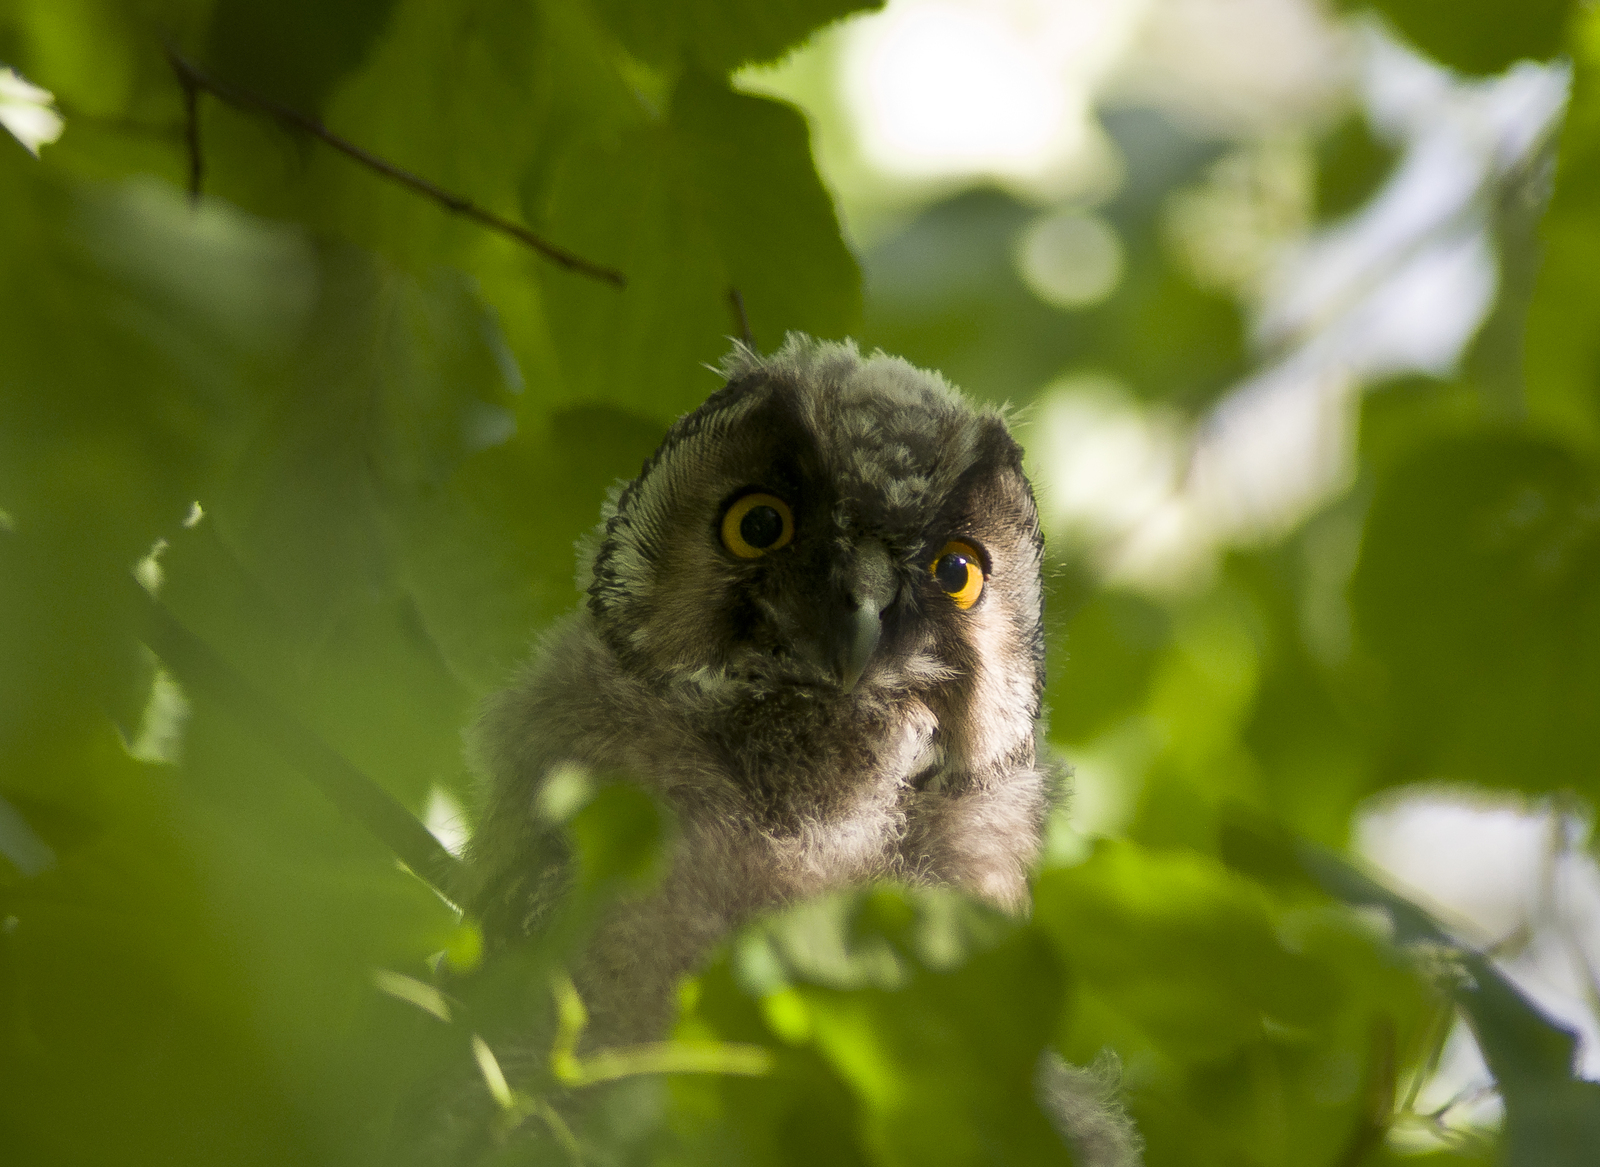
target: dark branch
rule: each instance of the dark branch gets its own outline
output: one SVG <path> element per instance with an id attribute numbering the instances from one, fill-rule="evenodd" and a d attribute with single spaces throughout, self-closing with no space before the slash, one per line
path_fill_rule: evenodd
<path id="1" fill-rule="evenodd" d="M 358 821 L 412 871 L 452 903 L 461 904 L 465 888 L 462 864 L 397 800 L 263 692 L 238 673 L 207 644 L 174 617 L 167 608 L 141 589 L 147 609 L 146 643 L 187 689 L 221 702 L 264 737 L 289 762 L 304 773 L 339 809 Z"/>
<path id="2" fill-rule="evenodd" d="M 1392 1020 L 1380 1015 L 1372 1024 L 1368 1058 L 1362 1089 L 1362 1104 L 1357 1126 L 1347 1142 L 1342 1155 L 1336 1162 L 1338 1167 L 1360 1167 L 1382 1144 L 1394 1119 L 1397 1083 L 1397 1059 L 1395 1030 Z"/>
<path id="3" fill-rule="evenodd" d="M 221 81 L 207 74 L 168 44 L 165 52 L 186 93 L 204 91 L 237 108 L 266 114 L 286 126 L 308 133 L 369 169 L 436 202 L 455 213 L 517 240 L 564 268 L 623 288 L 627 281 L 619 270 L 595 264 L 544 239 L 525 228 L 479 207 L 467 199 L 372 154 L 329 130 L 317 119 L 262 96 Z M 198 158 L 195 140 L 191 135 L 191 162 Z"/>
<path id="4" fill-rule="evenodd" d="M 199 89 L 191 76 L 179 68 L 176 73 L 183 91 L 185 114 L 185 139 L 189 162 L 189 174 L 188 189 L 192 205 L 198 205 L 202 193 L 203 173 L 203 158 L 201 150 L 198 97 Z"/>
<path id="5" fill-rule="evenodd" d="M 740 338 L 746 347 L 754 351 L 755 345 L 743 297 L 737 287 L 730 287 L 729 296 Z"/>

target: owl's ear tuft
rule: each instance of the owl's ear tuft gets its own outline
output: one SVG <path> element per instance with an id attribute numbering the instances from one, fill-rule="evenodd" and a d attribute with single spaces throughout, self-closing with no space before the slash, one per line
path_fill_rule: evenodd
<path id="1" fill-rule="evenodd" d="M 763 368 L 763 359 L 755 349 L 739 339 L 733 339 L 733 349 L 720 361 L 716 370 L 726 383 L 731 384 L 749 376 Z"/>
<path id="2" fill-rule="evenodd" d="M 730 384 L 759 373 L 775 376 L 790 382 L 803 383 L 809 380 L 842 381 L 863 362 L 854 340 L 834 342 L 817 340 L 801 332 L 792 331 L 786 334 L 784 345 L 766 358 L 742 342 L 735 339 L 733 348 L 720 364 L 719 372 Z"/>
<path id="3" fill-rule="evenodd" d="M 734 337 L 732 349 L 719 363 L 715 370 L 727 384 L 737 381 L 760 369 L 763 363 L 762 357 L 752 346 Z"/>

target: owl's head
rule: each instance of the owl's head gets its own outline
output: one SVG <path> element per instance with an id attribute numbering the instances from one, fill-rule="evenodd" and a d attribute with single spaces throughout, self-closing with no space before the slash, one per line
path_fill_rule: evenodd
<path id="1" fill-rule="evenodd" d="M 675 678 L 768 691 L 781 686 L 811 686 L 836 694 L 956 689 L 1002 703 L 1032 722 L 1042 685 L 1041 532 L 1019 449 L 998 412 L 973 408 L 940 377 L 880 353 L 863 359 L 852 344 L 821 343 L 793 333 L 779 353 L 764 359 L 739 346 L 724 364 L 727 385 L 671 427 L 659 449 L 608 507 L 589 591 L 589 607 L 600 632 L 627 668 L 660 681 Z"/>

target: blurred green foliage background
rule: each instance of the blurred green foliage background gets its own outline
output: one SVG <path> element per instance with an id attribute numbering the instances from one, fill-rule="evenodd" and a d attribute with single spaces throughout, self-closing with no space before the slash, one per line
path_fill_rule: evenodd
<path id="1" fill-rule="evenodd" d="M 1017 272 L 1014 243 L 1050 200 L 991 183 L 873 201 L 840 165 L 827 170 L 854 218 L 848 243 L 801 112 L 761 92 L 809 84 L 745 74 L 856 7 L 850 0 L 349 0 L 2 0 L 0 62 L 52 93 L 66 130 L 35 157 L 7 137 L 0 151 L 0 1160 L 19 1164 L 384 1163 L 395 1114 L 441 1061 L 467 1062 L 476 1014 L 430 1015 L 435 964 L 473 966 L 472 929 L 317 788 L 272 727 L 297 722 L 420 816 L 472 815 L 460 730 L 545 624 L 575 605 L 574 550 L 611 482 L 634 475 L 670 420 L 715 389 L 739 290 L 757 346 L 773 349 L 787 330 L 858 339 L 944 371 L 979 398 L 1015 402 L 1041 480 L 1051 478 L 1048 387 L 1064 374 L 1110 377 L 1179 433 L 1201 433 L 1230 388 L 1269 362 L 1246 296 L 1196 276 L 1171 228 L 1176 203 L 1217 177 L 1238 143 L 1135 106 L 1101 108 L 1099 122 L 1123 164 L 1120 186 L 1090 201 L 1121 242 L 1121 280 L 1093 305 L 1047 304 Z M 1520 59 L 1570 58 L 1573 91 L 1560 138 L 1521 178 L 1486 189 L 1500 297 L 1453 374 L 1389 380 L 1349 399 L 1355 444 L 1338 487 L 1280 526 L 1218 543 L 1201 565 L 1164 581 L 1118 573 L 1101 539 L 1051 531 L 1050 737 L 1112 817 L 1058 816 L 1030 921 L 1001 921 L 947 896 L 876 891 L 755 927 L 686 991 L 680 1042 L 748 1042 L 774 1051 L 771 1074 L 631 1074 L 590 1109 L 575 1146 L 506 1143 L 497 1161 L 719 1163 L 1070 1163 L 1033 1101 L 1031 1074 L 1046 1047 L 1082 1064 L 1115 1049 L 1151 1164 L 1590 1164 L 1600 1152 L 1600 1088 L 1574 1077 L 1573 1038 L 1478 956 L 1347 865 L 1355 817 L 1376 795 L 1446 781 L 1587 813 L 1600 768 L 1600 12 L 1565 0 L 1514 5 L 1382 0 L 1393 33 L 1465 76 L 1498 73 Z M 191 206 L 184 92 L 169 47 L 226 83 L 315 118 L 359 146 L 627 278 L 623 290 L 561 267 L 253 110 L 199 95 L 203 196 Z M 1307 231 L 1359 212 L 1397 165 L 1395 146 L 1351 98 L 1296 139 L 1309 174 Z M 1471 1025 L 1505 1102 L 1503 1123 L 1465 1127 L 1417 1102 L 1458 1013 Z M 602 796 L 573 825 L 594 873 L 575 928 L 639 866 L 652 833 L 635 806 Z M 243 701 L 161 655 L 148 592 L 255 696 Z M 535 975 L 506 1009 L 547 992 Z"/>

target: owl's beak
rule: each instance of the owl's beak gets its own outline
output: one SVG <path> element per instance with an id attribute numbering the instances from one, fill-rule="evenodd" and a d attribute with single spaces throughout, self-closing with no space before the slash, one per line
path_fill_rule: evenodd
<path id="1" fill-rule="evenodd" d="M 856 608 L 852 614 L 849 632 L 843 643 L 836 666 L 842 689 L 847 694 L 852 692 L 863 674 L 880 638 L 882 626 L 881 615 L 874 601 Z"/>
<path id="2" fill-rule="evenodd" d="M 882 614 L 891 604 L 898 590 L 898 583 L 890 556 L 881 543 L 870 539 L 858 548 L 854 563 L 848 574 L 848 593 L 851 605 L 835 642 L 834 667 L 842 689 L 847 694 L 852 692 L 862 677 L 878 645 L 882 632 Z"/>

